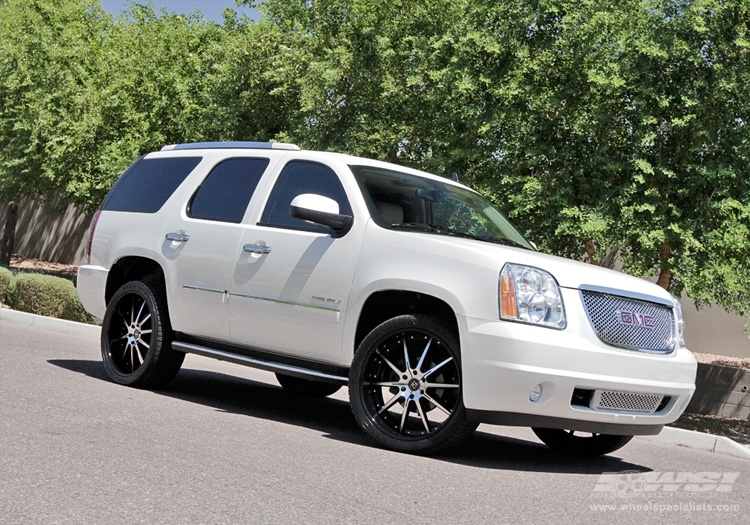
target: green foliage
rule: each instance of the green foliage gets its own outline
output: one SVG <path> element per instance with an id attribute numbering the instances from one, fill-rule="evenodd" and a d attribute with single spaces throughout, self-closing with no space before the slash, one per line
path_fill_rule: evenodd
<path id="1" fill-rule="evenodd" d="M 58 277 L 40 274 L 20 274 L 15 277 L 12 286 L 12 293 L 8 303 L 14 309 L 39 315 L 88 323 L 92 322 L 91 316 L 84 311 L 74 285 L 71 281 Z"/>
<path id="2" fill-rule="evenodd" d="M 63 0 L 53 4 L 39 0 L 6 0 L 0 4 L 0 195 L 10 201 L 22 197 L 41 198 L 53 193 L 91 167 L 81 147 L 82 137 L 89 129 L 92 109 L 86 97 L 87 89 L 98 66 L 96 48 L 104 33 L 106 20 L 96 0 Z"/>
<path id="3" fill-rule="evenodd" d="M 3 302 L 8 306 L 12 308 L 15 303 L 16 281 L 15 277 L 11 279 L 11 280 L 6 290 L 4 295 Z"/>
<path id="4" fill-rule="evenodd" d="M 13 273 L 8 269 L 0 266 L 0 303 L 4 302 L 5 293 L 8 289 L 13 278 Z"/>
<path id="5" fill-rule="evenodd" d="M 467 183 L 491 197 L 542 249 L 574 258 L 599 257 L 619 250 L 626 271 L 644 276 L 659 275 L 659 282 L 676 294 L 686 292 L 702 305 L 713 299 L 729 309 L 743 314 L 750 299 L 749 237 L 750 109 L 750 1 L 744 0 L 716 1 L 627 0 L 609 4 L 579 0 L 414 2 L 361 0 L 268 0 L 262 5 L 270 21 L 298 35 L 287 83 L 299 91 L 299 113 L 287 134 L 290 140 L 312 147 L 374 156 L 447 175 L 455 171 Z"/>
<path id="6" fill-rule="evenodd" d="M 65 179 L 64 192 L 72 201 L 94 208 L 100 204 L 109 189 L 122 172 L 140 155 L 160 148 L 165 144 L 203 140 L 207 138 L 202 130 L 210 126 L 214 119 L 207 111 L 206 83 L 211 74 L 212 60 L 209 52 L 220 42 L 222 31 L 218 25 L 205 23 L 202 18 L 155 14 L 151 7 L 133 4 L 127 18 L 108 20 L 99 40 L 89 51 L 96 59 L 96 69 L 80 94 L 80 107 L 86 108 L 87 121 L 80 126 L 81 133 L 77 140 L 81 153 L 68 161 L 70 170 Z"/>
<path id="7" fill-rule="evenodd" d="M 62 313 L 61 318 L 67 320 L 88 324 L 93 324 L 93 317 L 85 310 L 76 289 L 69 296 Z"/>

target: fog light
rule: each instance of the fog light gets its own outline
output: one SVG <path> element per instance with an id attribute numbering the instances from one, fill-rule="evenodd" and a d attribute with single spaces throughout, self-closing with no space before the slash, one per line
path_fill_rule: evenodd
<path id="1" fill-rule="evenodd" d="M 542 388 L 541 384 L 537 384 L 532 390 L 530 394 L 529 398 L 531 402 L 535 402 L 541 399 L 542 393 Z"/>

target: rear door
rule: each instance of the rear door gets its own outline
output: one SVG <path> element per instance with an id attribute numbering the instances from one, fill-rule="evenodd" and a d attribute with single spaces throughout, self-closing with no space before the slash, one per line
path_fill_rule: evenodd
<path id="1" fill-rule="evenodd" d="M 242 223 L 259 182 L 270 163 L 269 158 L 259 156 L 230 158 L 216 164 L 177 216 L 169 220 L 166 226 L 162 254 L 166 260 L 168 278 L 170 318 L 176 331 L 196 336 L 225 341 L 229 339 L 227 323 L 227 301 L 237 248 L 243 233 Z"/>

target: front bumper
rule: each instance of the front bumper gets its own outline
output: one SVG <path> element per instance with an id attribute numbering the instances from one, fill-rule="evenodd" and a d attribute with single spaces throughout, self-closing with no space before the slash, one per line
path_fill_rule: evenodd
<path id="1" fill-rule="evenodd" d="M 466 317 L 460 317 L 463 376 L 463 395 L 468 417 L 476 421 L 497 424 L 557 428 L 607 434 L 636 435 L 657 434 L 663 426 L 676 420 L 686 408 L 695 389 L 696 361 L 689 349 L 680 348 L 667 355 L 657 355 L 607 346 L 597 338 L 584 315 L 569 315 L 567 329 L 560 331 L 517 323 Z M 574 393 L 598 390 L 638 395 L 669 396 L 669 400 L 652 413 L 642 413 L 630 410 L 594 409 L 574 399 Z M 540 398 L 532 402 L 531 394 L 535 388 L 541 388 Z M 570 300 L 565 306 L 575 304 Z"/>

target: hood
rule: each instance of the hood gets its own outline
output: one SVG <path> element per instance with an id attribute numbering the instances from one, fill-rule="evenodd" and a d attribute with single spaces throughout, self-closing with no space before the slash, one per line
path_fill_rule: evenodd
<path id="1" fill-rule="evenodd" d="M 560 286 L 566 288 L 577 289 L 584 285 L 590 285 L 628 291 L 657 297 L 671 301 L 671 295 L 661 287 L 645 279 L 620 272 L 582 262 L 551 255 L 519 249 L 511 249 L 504 252 L 504 258 L 508 262 L 529 265 L 548 271 L 557 281 Z"/>

